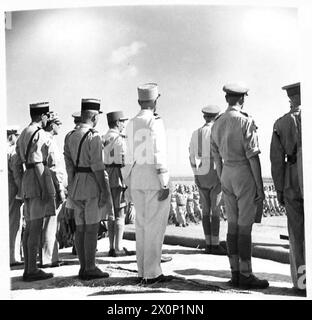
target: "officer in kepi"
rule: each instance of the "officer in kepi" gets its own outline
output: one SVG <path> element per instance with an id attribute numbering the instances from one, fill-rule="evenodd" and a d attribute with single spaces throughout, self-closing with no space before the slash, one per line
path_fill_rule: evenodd
<path id="1" fill-rule="evenodd" d="M 159 116 L 155 114 L 157 101 L 160 95 L 158 91 L 158 86 L 154 83 L 148 83 L 138 87 L 138 102 L 141 109 L 139 113 L 133 118 L 129 122 L 126 129 L 126 164 L 122 171 L 125 183 L 128 187 L 130 196 L 133 200 L 136 211 L 135 228 L 136 226 L 136 251 L 138 271 L 138 282 L 142 281 L 145 285 L 157 282 L 164 282 L 172 280 L 172 276 L 167 276 L 163 275 L 161 267 L 161 254 L 163 241 L 168 219 L 170 206 L 169 175 L 167 167 L 166 154 L 166 135 L 163 121 Z"/>
<path id="2" fill-rule="evenodd" d="M 203 126 L 193 132 L 189 147 L 189 159 L 194 175 L 196 184 L 198 188 L 201 202 L 202 204 L 202 223 L 206 244 L 205 253 L 211 254 L 224 255 L 226 254 L 226 250 L 220 246 L 219 236 L 220 222 L 220 213 L 219 206 L 221 199 L 221 185 L 215 166 L 213 157 L 211 151 L 210 143 L 211 129 L 215 119 L 221 111 L 219 107 L 215 105 L 210 105 L 203 108 L 202 111 L 205 122 Z"/>
<path id="3" fill-rule="evenodd" d="M 242 110 L 248 89 L 244 84 L 238 83 L 231 83 L 224 86 L 222 90 L 226 93 L 225 98 L 228 104 L 226 111 L 217 118 L 212 128 L 211 141 L 211 146 L 219 178 L 220 178 L 228 220 L 227 243 L 228 254 L 232 275 L 230 285 L 246 289 L 256 288 L 263 289 L 269 286 L 268 281 L 259 279 L 252 273 L 251 254 L 252 248 L 251 235 L 252 227 L 256 217 L 257 209 L 257 203 L 262 203 L 264 199 L 263 185 L 259 155 L 260 151 L 258 143 L 257 128 L 252 118 Z"/>
<path id="4" fill-rule="evenodd" d="M 35 103 L 30 105 L 30 109 L 31 123 L 22 132 L 17 141 L 16 152 L 17 156 L 16 167 L 16 172 L 20 173 L 18 178 L 19 192 L 24 201 L 25 208 L 24 212 L 26 225 L 23 237 L 24 267 L 23 281 L 33 281 L 47 279 L 53 277 L 53 273 L 46 273 L 37 267 L 37 255 L 42 231 L 43 219 L 46 217 L 55 215 L 55 190 L 51 174 L 47 164 L 47 158 L 50 152 L 50 146 L 51 140 L 43 129 L 48 121 L 49 106 L 48 102 Z"/>
<path id="5" fill-rule="evenodd" d="M 104 165 L 102 150 L 102 143 L 100 135 L 94 128 L 97 124 L 100 113 L 100 100 L 96 99 L 82 99 L 81 106 L 81 121 L 80 125 L 71 135 L 66 138 L 64 145 L 64 155 L 68 180 L 68 192 L 74 206 L 74 215 L 76 227 L 75 236 L 75 244 L 80 264 L 80 268 L 78 276 L 81 280 L 86 280 L 109 277 L 108 273 L 102 271 L 96 266 L 95 261 L 99 223 L 103 218 L 101 209 L 110 199 L 110 193 L 105 182 Z"/>
<path id="6" fill-rule="evenodd" d="M 291 274 L 294 288 L 301 290 L 305 290 L 305 283 L 300 282 L 300 278 L 305 272 L 305 249 L 304 226 L 304 207 L 303 184 L 302 157 L 301 112 L 300 83 L 295 83 L 281 88 L 286 91 L 290 101 L 290 110 L 274 123 L 270 152 L 271 166 L 271 172 L 277 195 L 278 200 L 281 205 L 285 206 L 287 218 L 290 248 L 290 258 Z"/>
<path id="7" fill-rule="evenodd" d="M 113 112 L 107 113 L 107 119 L 109 130 L 102 138 L 104 149 L 104 159 L 105 167 L 109 177 L 109 181 L 113 203 L 114 210 L 113 215 L 108 216 L 108 232 L 110 249 L 108 255 L 114 257 L 121 253 L 122 245 L 121 246 L 124 231 L 126 203 L 125 198 L 125 193 L 126 187 L 122 179 L 121 169 L 125 164 L 124 155 L 125 157 L 125 135 L 123 134 L 125 123 L 128 119 L 124 116 L 122 111 L 115 111 Z"/>

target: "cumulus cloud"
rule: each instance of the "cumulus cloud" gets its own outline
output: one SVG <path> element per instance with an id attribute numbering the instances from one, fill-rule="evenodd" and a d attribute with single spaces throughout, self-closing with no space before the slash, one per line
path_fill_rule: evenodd
<path id="1" fill-rule="evenodd" d="M 124 62 L 131 57 L 135 56 L 136 55 L 140 52 L 142 48 L 146 47 L 146 45 L 144 42 L 134 41 L 128 46 L 123 46 L 113 51 L 111 55 L 111 62 L 114 64 L 119 64 Z"/>

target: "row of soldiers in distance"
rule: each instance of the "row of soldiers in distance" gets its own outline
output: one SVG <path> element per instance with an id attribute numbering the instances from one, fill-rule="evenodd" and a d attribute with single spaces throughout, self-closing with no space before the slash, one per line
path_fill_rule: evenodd
<path id="1" fill-rule="evenodd" d="M 171 195 L 169 219 L 169 224 L 174 224 L 178 227 L 187 227 L 190 222 L 198 224 L 202 219 L 202 209 L 200 197 L 196 184 L 189 185 L 183 184 L 176 184 Z M 275 190 L 274 185 L 266 185 L 264 188 L 265 199 L 263 205 L 263 217 L 280 216 L 286 215 L 284 206 L 280 205 L 277 199 L 277 195 Z M 221 220 L 226 221 L 226 213 L 224 203 L 222 199 L 219 205 L 220 217 Z"/>
<path id="2" fill-rule="evenodd" d="M 227 249 L 232 273 L 231 284 L 237 286 L 265 288 L 269 285 L 267 281 L 258 279 L 252 272 L 251 263 L 251 233 L 252 225 L 256 220 L 257 207 L 262 206 L 264 195 L 260 164 L 258 156 L 260 152 L 255 124 L 249 115 L 241 111 L 248 89 L 240 84 L 228 84 L 223 87 L 229 107 L 223 114 L 218 115 L 220 108 L 213 106 L 202 109 L 206 123 L 193 134 L 190 149 L 190 161 L 203 203 L 203 223 L 208 251 L 220 247 L 213 233 L 215 222 L 220 220 L 215 211 L 216 203 L 220 203 L 222 187 L 228 222 Z M 122 177 L 129 189 L 136 208 L 136 237 L 138 272 L 139 278 L 151 283 L 155 281 L 170 281 L 170 277 L 166 277 L 160 272 L 161 246 L 168 217 L 170 204 L 169 193 L 169 177 L 165 161 L 165 133 L 162 119 L 155 114 L 157 101 L 159 96 L 157 84 L 147 84 L 138 88 L 140 111 L 130 122 L 127 128 L 135 130 L 127 132 L 127 143 L 136 144 L 134 138 L 136 132 L 143 129 L 151 133 L 152 139 L 145 145 L 151 149 L 155 163 L 140 163 L 139 153 L 131 153 L 131 148 L 126 148 L 130 161 L 126 164 Z M 105 182 L 104 166 L 101 158 L 102 142 L 98 134 L 91 128 L 96 125 L 100 111 L 100 102 L 94 99 L 82 103 L 83 124 L 69 136 L 70 144 L 65 138 L 65 147 L 64 151 L 67 173 L 71 180 L 69 184 L 74 190 L 69 192 L 75 203 L 75 221 L 79 228 L 75 235 L 76 245 L 83 240 L 81 235 L 88 235 L 83 257 L 78 253 L 81 268 L 78 276 L 84 279 L 109 276 L 94 265 L 94 250 L 95 221 L 99 222 L 102 215 L 99 210 L 109 203 Z M 300 92 L 300 84 L 285 87 L 291 102 L 291 111 L 275 123 L 271 146 L 272 174 L 279 202 L 286 205 L 290 240 L 291 269 L 295 287 L 298 287 L 299 266 L 304 265 L 303 200 L 301 184 L 295 181 L 293 177 L 302 177 L 302 172 L 298 168 L 301 161 Z M 37 220 L 34 216 L 40 212 L 45 216 L 45 202 L 38 203 L 39 187 L 36 195 L 30 195 L 27 187 L 23 198 L 37 201 L 30 201 L 27 212 L 30 213 L 30 220 Z M 27 163 L 24 152 L 19 152 L 27 170 L 45 166 L 45 159 L 32 157 L 34 163 Z M 53 276 L 37 270 L 30 272 L 25 268 L 24 280 L 28 281 Z M 42 124 L 45 106 L 36 105 L 39 110 L 34 119 Z M 94 142 L 93 151 L 80 146 L 84 137 Z M 90 174 L 99 181 L 95 186 L 89 178 Z M 80 151 L 87 153 L 80 158 L 82 164 L 78 162 Z M 288 141 L 290 129 L 295 131 L 291 135 L 293 140 Z M 31 188 L 30 182 L 35 182 L 30 179 L 26 184 Z M 86 199 L 89 206 L 79 200 Z M 91 249 L 92 254 L 86 252 L 87 248 Z M 110 167 L 121 168 L 119 164 Z M 36 205 L 43 206 L 37 211 Z M 30 251 L 34 256 L 34 246 Z M 22 143 L 25 150 L 27 143 Z M 93 199 L 96 193 L 99 198 Z M 289 181 L 289 171 L 292 179 Z M 97 205 L 92 199 L 98 201 Z M 30 246 L 34 243 L 29 241 Z"/>

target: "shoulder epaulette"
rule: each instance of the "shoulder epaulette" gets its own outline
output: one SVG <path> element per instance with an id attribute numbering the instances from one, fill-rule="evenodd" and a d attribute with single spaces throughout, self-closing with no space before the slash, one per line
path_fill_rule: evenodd
<path id="1" fill-rule="evenodd" d="M 240 113 L 247 117 L 249 117 L 249 116 L 246 112 L 240 111 Z"/>
<path id="2" fill-rule="evenodd" d="M 156 120 L 161 119 L 161 117 L 156 113 L 154 113 L 154 116 Z"/>
<path id="3" fill-rule="evenodd" d="M 214 120 L 215 121 L 221 117 L 224 113 L 220 113 L 219 116 L 218 114 Z"/>

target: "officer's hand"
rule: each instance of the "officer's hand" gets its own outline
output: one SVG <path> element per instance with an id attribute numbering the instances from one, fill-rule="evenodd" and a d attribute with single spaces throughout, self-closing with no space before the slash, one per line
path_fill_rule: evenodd
<path id="1" fill-rule="evenodd" d="M 158 195 L 158 200 L 161 201 L 162 201 L 168 198 L 170 192 L 169 188 L 161 188 L 163 189 L 159 190 Z"/>
<path id="2" fill-rule="evenodd" d="M 277 191 L 277 196 L 278 202 L 281 203 L 279 204 L 283 206 L 285 205 L 283 192 L 279 191 Z"/>

